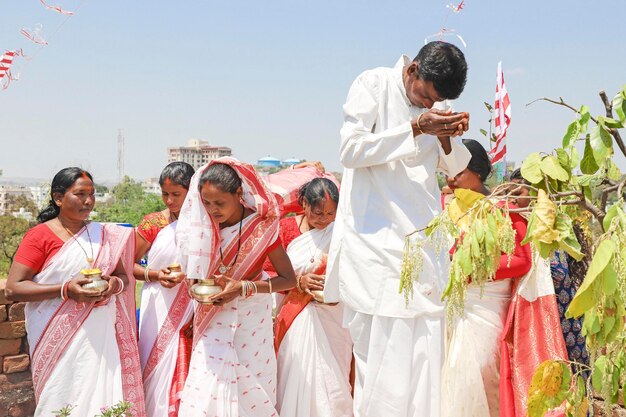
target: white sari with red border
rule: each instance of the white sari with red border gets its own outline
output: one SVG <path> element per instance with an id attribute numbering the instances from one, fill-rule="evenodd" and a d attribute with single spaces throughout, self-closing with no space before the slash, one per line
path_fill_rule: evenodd
<path id="1" fill-rule="evenodd" d="M 134 229 L 92 222 L 88 226 L 91 245 L 84 227 L 74 238 L 68 240 L 33 279 L 37 283 L 51 285 L 62 283 L 77 275 L 80 270 L 88 266 L 83 248 L 93 248 L 97 254 L 95 264 L 104 274 L 109 275 L 115 270 L 117 263 L 121 260 L 129 280 L 128 288 L 120 295 L 111 297 L 104 305 L 97 306 L 93 303 L 78 303 L 70 299 L 63 301 L 59 298 L 27 303 L 25 309 L 27 333 L 31 354 L 33 380 L 37 407 L 34 416 L 49 417 L 57 410 L 67 405 L 75 406 L 71 414 L 79 416 L 92 416 L 100 413 L 100 407 L 113 405 L 122 400 L 132 402 L 132 416 L 141 417 L 146 416 L 142 389 L 136 330 L 133 268 L 134 246 Z"/>
<path id="2" fill-rule="evenodd" d="M 277 407 L 282 417 L 314 416 L 319 417 L 353 417 L 353 404 L 349 377 L 352 357 L 352 341 L 348 330 L 342 326 L 343 316 L 343 305 L 322 304 L 311 301 L 299 311 L 291 312 L 289 306 L 284 306 L 280 314 L 298 314 L 289 326 L 278 348 L 277 356 L 278 366 L 278 384 Z M 297 275 L 308 273 L 325 273 L 326 260 L 331 239 L 333 227 L 332 223 L 322 230 L 313 229 L 294 239 L 286 249 Z"/>
<path id="3" fill-rule="evenodd" d="M 262 417 L 279 416 L 275 409 L 276 361 L 273 348 L 272 311 L 272 297 L 268 294 L 257 294 L 246 299 L 239 297 L 221 307 L 195 303 L 194 328 L 194 344 L 188 377 L 182 391 L 179 415 L 187 417 L 219 416 L 224 417 Z M 176 234 L 181 264 L 189 279 L 204 278 L 216 274 L 220 261 L 220 246 L 223 254 L 223 264 L 233 266 L 225 275 L 237 280 L 255 273 L 255 268 L 259 266 L 259 274 L 255 279 L 261 278 L 260 268 L 267 249 L 278 237 L 278 207 L 274 196 L 269 192 L 252 167 L 231 158 L 221 158 L 210 163 L 222 163 L 230 165 L 238 174 L 242 181 L 244 205 L 254 210 L 253 214 L 243 220 L 239 246 L 239 223 L 221 230 L 208 215 L 203 205 L 198 188 L 199 179 L 207 166 L 197 171 L 191 181 L 190 190 L 182 207 Z"/>
<path id="4" fill-rule="evenodd" d="M 178 338 L 181 328 L 190 320 L 193 313 L 193 307 L 187 292 L 187 286 L 183 283 L 173 288 L 165 288 L 158 282 L 144 283 L 142 291 L 139 327 L 139 349 L 143 376 L 147 415 L 151 417 L 167 417 L 169 412 L 169 394 L 178 355 Z M 177 261 L 175 233 L 177 222 L 173 222 L 159 232 L 148 253 L 148 267 L 154 270 L 159 270 Z"/>

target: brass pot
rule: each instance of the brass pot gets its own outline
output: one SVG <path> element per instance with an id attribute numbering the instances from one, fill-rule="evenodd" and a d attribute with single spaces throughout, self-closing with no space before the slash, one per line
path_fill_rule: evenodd
<path id="1" fill-rule="evenodd" d="M 86 269 L 81 271 L 81 273 L 84 277 L 92 280 L 92 282 L 81 285 L 83 289 L 98 293 L 105 291 L 108 287 L 107 281 L 103 280 L 101 276 L 101 270 L 96 268 L 97 269 Z"/>
<path id="2" fill-rule="evenodd" d="M 314 301 L 321 303 L 325 303 L 324 302 L 323 290 L 311 290 L 311 292 L 313 295 Z"/>
<path id="3" fill-rule="evenodd" d="M 193 298 L 199 302 L 205 304 L 212 304 L 211 297 L 216 294 L 222 292 L 222 287 L 216 284 L 214 279 L 200 279 L 196 284 L 192 285 L 190 291 Z"/>
<path id="4" fill-rule="evenodd" d="M 182 269 L 180 264 L 176 263 L 173 263 L 168 267 L 170 271 L 169 277 L 176 278 L 182 275 L 183 275 Z"/>

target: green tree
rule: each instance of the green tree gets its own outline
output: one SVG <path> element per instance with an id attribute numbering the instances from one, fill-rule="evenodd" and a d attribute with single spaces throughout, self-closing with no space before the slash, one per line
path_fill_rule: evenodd
<path id="1" fill-rule="evenodd" d="M 521 174 L 531 185 L 502 184 L 493 191 L 493 196 L 503 199 L 514 197 L 513 187 L 528 187 L 533 202 L 528 208 L 509 211 L 527 211 L 528 221 L 526 237 L 522 243 L 532 242 L 532 249 L 544 258 L 551 258 L 558 250 L 563 257 L 566 253 L 574 259 L 569 265 L 573 283 L 582 281 L 566 313 L 567 318 L 584 316 L 582 330 L 591 359 L 590 370 L 579 365 L 573 376 L 567 361 L 546 361 L 537 369 L 529 390 L 528 416 L 539 417 L 566 401 L 567 415 L 586 416 L 593 404 L 593 394 L 600 394 L 609 405 L 626 396 L 626 210 L 624 203 L 626 180 L 614 162 L 615 153 L 626 158 L 626 146 L 621 134 L 626 124 L 626 85 L 611 101 L 603 90 L 600 95 L 606 113 L 593 117 L 588 106 L 575 107 L 563 101 L 546 98 L 538 99 L 568 108 L 576 115 L 565 131 L 561 146 L 550 152 L 534 152 L 527 156 L 521 166 Z M 420 268 L 420 246 L 433 242 L 433 232 L 439 229 L 454 237 L 464 236 L 452 257 L 451 276 L 443 297 L 448 297 L 448 304 L 463 309 L 464 291 L 470 275 L 474 284 L 489 281 L 500 255 L 511 245 L 505 238 L 510 228 L 497 222 L 503 218 L 501 211 L 490 208 L 491 201 L 480 196 L 476 199 L 464 198 L 462 189 L 452 205 L 425 228 L 426 239 L 407 238 L 401 284 L 406 296 L 412 296 L 412 282 Z M 589 370 L 592 376 L 588 382 L 584 376 Z M 457 207 L 457 214 L 450 208 Z"/>
<path id="2" fill-rule="evenodd" d="M 106 186 L 99 184 L 94 184 L 94 188 L 95 186 L 96 193 L 101 193 L 103 194 L 109 192 L 109 188 Z"/>
<path id="3" fill-rule="evenodd" d="M 6 277 L 20 242 L 23 236 L 29 228 L 31 224 L 26 220 L 21 218 L 17 218 L 10 215 L 0 216 L 0 277 Z"/>
<path id="4" fill-rule="evenodd" d="M 109 202 L 96 205 L 95 210 L 97 213 L 96 220 L 105 222 L 128 223 L 133 225 L 137 225 L 145 215 L 157 211 L 163 210 L 165 207 L 160 196 L 144 192 L 142 185 L 126 175 L 122 181 L 111 190 L 112 198 Z"/>
<path id="5" fill-rule="evenodd" d="M 7 213 L 17 212 L 23 207 L 27 213 L 28 212 L 35 216 L 37 215 L 39 211 L 34 201 L 26 196 L 22 194 L 16 195 L 10 195 L 7 199 Z"/>

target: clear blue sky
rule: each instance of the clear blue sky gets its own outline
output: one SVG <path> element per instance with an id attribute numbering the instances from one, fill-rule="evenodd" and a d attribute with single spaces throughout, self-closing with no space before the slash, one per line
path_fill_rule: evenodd
<path id="1" fill-rule="evenodd" d="M 574 113 L 547 103 L 525 104 L 541 96 L 564 99 L 574 105 L 591 104 L 593 113 L 603 112 L 596 92 L 605 88 L 611 98 L 626 81 L 624 1 L 468 0 L 460 14 L 448 14 L 445 1 L 293 1 L 209 1 L 47 0 L 77 13 L 69 19 L 45 9 L 37 0 L 2 0 L 0 18 L 0 50 L 22 47 L 32 60 L 16 59 L 14 68 L 21 78 L 0 94 L 0 165 L 5 177 L 51 177 L 58 169 L 75 164 L 90 170 L 98 182 L 117 178 L 117 129 L 123 128 L 126 141 L 126 173 L 136 178 L 156 177 L 166 162 L 166 147 L 183 145 L 190 137 L 232 147 L 236 157 L 250 162 L 269 154 L 281 158 L 296 157 L 323 161 L 330 169 L 339 170 L 338 152 L 341 108 L 352 80 L 362 71 L 376 66 L 392 66 L 403 52 L 414 57 L 428 35 L 438 32 L 448 16 L 446 27 L 456 29 L 468 44 L 464 50 L 469 66 L 468 87 L 453 107 L 471 113 L 471 127 L 466 137 L 481 138 L 479 128 L 489 128 L 483 101 L 493 102 L 497 62 L 501 59 L 512 104 L 512 122 L 508 136 L 509 159 L 520 161 L 528 152 L 556 148 Z M 50 45 L 37 47 L 19 34 L 21 27 L 32 28 L 39 22 Z M 617 162 L 624 168 L 623 156 Z"/>

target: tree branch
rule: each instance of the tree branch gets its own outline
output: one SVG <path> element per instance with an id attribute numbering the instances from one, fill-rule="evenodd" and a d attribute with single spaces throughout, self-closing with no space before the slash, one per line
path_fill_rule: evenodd
<path id="1" fill-rule="evenodd" d="M 575 112 L 575 113 L 580 114 L 580 111 L 572 106 L 566 103 L 562 98 L 563 97 L 559 97 L 559 101 L 545 97 L 543 97 L 534 100 L 526 104 L 526 108 L 527 107 L 534 103 L 538 101 L 546 101 L 555 104 L 563 106 L 568 108 Z M 594 121 L 597 125 L 599 121 L 592 116 L 590 116 L 590 119 Z"/>
<path id="2" fill-rule="evenodd" d="M 621 151 L 626 158 L 626 147 L 622 139 L 618 129 L 612 128 L 608 128 L 609 133 L 612 135 Z M 603 89 L 599 94 L 602 100 L 605 107 L 606 117 L 613 118 L 612 106 L 612 102 L 608 98 L 605 91 Z"/>

